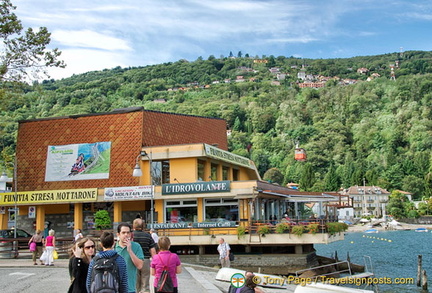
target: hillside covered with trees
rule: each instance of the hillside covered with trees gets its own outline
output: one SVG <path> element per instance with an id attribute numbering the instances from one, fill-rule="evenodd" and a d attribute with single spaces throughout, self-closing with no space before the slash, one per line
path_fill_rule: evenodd
<path id="1" fill-rule="evenodd" d="M 432 52 L 411 51 L 374 56 L 365 56 L 343 59 L 302 59 L 291 57 L 258 56 L 252 57 L 239 53 L 235 57 L 211 56 L 205 60 L 201 57 L 192 62 L 184 60 L 170 63 L 134 68 L 118 68 L 75 75 L 69 78 L 13 87 L 6 82 L 1 89 L 1 146 L 3 161 L 13 160 L 18 120 L 89 113 L 107 112 L 117 108 L 140 106 L 150 110 L 223 118 L 228 122 L 230 151 L 254 160 L 263 179 L 282 184 L 297 182 L 302 190 L 315 191 L 334 191 L 342 187 L 357 185 L 376 185 L 391 191 L 397 189 L 413 192 L 415 198 L 432 195 L 431 155 L 432 137 Z M 302 70 L 314 78 L 327 77 L 323 88 L 299 88 L 302 81 L 297 75 Z M 294 161 L 295 140 L 307 151 L 307 162 Z M 395 81 L 391 79 L 391 67 L 397 61 L 398 66 L 394 68 Z M 343 79 L 356 80 L 351 84 L 340 84 Z M 368 68 L 367 74 L 357 73 L 358 68 Z M 374 80 L 365 81 L 375 73 Z"/>

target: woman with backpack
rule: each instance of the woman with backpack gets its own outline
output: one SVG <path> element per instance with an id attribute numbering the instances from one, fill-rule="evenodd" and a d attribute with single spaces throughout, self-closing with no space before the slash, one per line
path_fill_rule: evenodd
<path id="1" fill-rule="evenodd" d="M 82 238 L 79 242 L 75 243 L 72 249 L 73 254 L 69 262 L 69 272 L 72 282 L 69 288 L 68 293 L 79 293 L 87 291 L 86 286 L 86 282 L 88 271 L 89 265 L 95 254 L 96 249 L 95 247 L 95 243 L 92 239 L 85 237 L 87 238 Z"/>
<path id="2" fill-rule="evenodd" d="M 34 265 L 37 265 L 36 259 L 40 257 L 41 257 L 43 249 L 43 237 L 41 234 L 41 230 L 38 229 L 29 241 L 30 250 L 32 253 L 32 259 L 34 263 Z M 44 262 L 40 261 L 41 263 L 39 264 L 43 265 L 43 263 Z M 31 246 L 35 246 L 33 248 L 33 250 Z"/>
<path id="3" fill-rule="evenodd" d="M 178 284 L 176 274 L 180 274 L 182 270 L 181 263 L 178 255 L 169 251 L 171 243 L 169 238 L 165 236 L 159 237 L 158 245 L 160 250 L 159 253 L 152 258 L 151 267 L 151 275 L 155 276 L 154 283 L 155 288 L 154 292 L 171 292 L 178 293 Z M 161 287 L 165 285 L 165 290 L 170 286 L 170 280 L 172 285 L 172 290 L 167 291 L 162 291 Z"/>

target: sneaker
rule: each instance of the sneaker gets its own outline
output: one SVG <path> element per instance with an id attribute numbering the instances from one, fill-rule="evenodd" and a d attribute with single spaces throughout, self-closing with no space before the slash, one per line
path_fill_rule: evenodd
<path id="1" fill-rule="evenodd" d="M 34 261 L 34 265 L 37 265 L 36 261 L 35 263 Z"/>
<path id="2" fill-rule="evenodd" d="M 54 264 L 50 264 L 49 266 L 54 266 Z"/>

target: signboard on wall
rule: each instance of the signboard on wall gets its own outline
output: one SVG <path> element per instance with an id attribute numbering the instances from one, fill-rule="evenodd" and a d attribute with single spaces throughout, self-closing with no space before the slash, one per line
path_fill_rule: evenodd
<path id="1" fill-rule="evenodd" d="M 97 188 L 93 188 L 89 189 L 58 190 L 37 191 L 23 192 L 17 192 L 15 201 L 15 192 L 7 193 L 0 193 L 0 205 L 28 204 L 60 203 L 85 202 L 95 202 L 97 199 Z"/>
<path id="2" fill-rule="evenodd" d="M 151 198 L 153 193 L 152 190 L 153 186 L 136 186 L 132 187 L 126 187 L 110 188 L 106 188 L 104 194 L 104 200 L 109 201 L 125 200 L 140 199 L 149 199 Z"/>
<path id="3" fill-rule="evenodd" d="M 99 142 L 95 143 L 74 144 L 57 146 L 48 146 L 45 176 L 45 181 L 64 181 L 81 180 L 104 179 L 108 179 L 109 177 L 111 142 Z"/>
<path id="4" fill-rule="evenodd" d="M 34 206 L 29 206 L 28 214 L 28 218 L 36 218 L 36 207 Z"/>
<path id="5" fill-rule="evenodd" d="M 255 169 L 255 165 L 252 162 L 252 161 L 247 158 L 229 152 L 215 147 L 207 144 L 204 144 L 205 148 L 205 152 L 207 156 L 224 161 L 230 163 L 243 166 L 251 169 Z"/>
<path id="6" fill-rule="evenodd" d="M 150 229 L 150 228 L 157 229 L 175 229 L 196 228 L 230 228 L 237 227 L 237 223 L 234 221 L 220 221 L 218 222 L 195 222 L 189 223 L 185 222 L 177 223 L 161 223 L 147 224 L 147 228 Z"/>
<path id="7" fill-rule="evenodd" d="M 180 184 L 182 183 L 176 184 L 162 184 L 162 195 L 179 194 L 188 194 L 205 193 L 230 192 L 230 181 L 226 181 L 213 181 L 205 182 L 203 181 L 199 182 Z"/>

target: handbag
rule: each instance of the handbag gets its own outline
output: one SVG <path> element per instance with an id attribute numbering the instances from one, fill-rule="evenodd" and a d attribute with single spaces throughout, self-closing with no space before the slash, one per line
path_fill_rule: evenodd
<path id="1" fill-rule="evenodd" d="M 32 242 L 29 244 L 29 248 L 30 252 L 32 252 L 36 251 L 36 242 Z"/>
<path id="2" fill-rule="evenodd" d="M 235 258 L 234 254 L 230 251 L 229 258 L 230 261 L 234 261 L 235 259 Z"/>
<path id="3" fill-rule="evenodd" d="M 52 254 L 53 255 L 53 259 L 58 259 L 58 253 L 55 249 Z"/>

